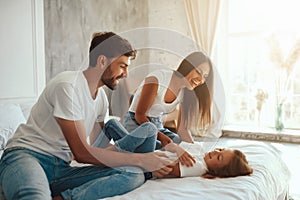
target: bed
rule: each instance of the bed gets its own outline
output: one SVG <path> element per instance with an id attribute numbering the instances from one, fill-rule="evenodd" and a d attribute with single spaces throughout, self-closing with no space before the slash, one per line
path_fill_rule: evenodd
<path id="1" fill-rule="evenodd" d="M 281 158 L 281 154 L 280 150 L 270 143 L 266 143 L 258 141 L 239 140 L 237 139 L 219 138 L 221 139 L 208 139 L 204 141 L 197 141 L 198 148 L 203 148 L 208 151 L 216 147 L 226 147 L 238 149 L 245 153 L 250 164 L 254 170 L 252 176 L 244 176 L 233 178 L 204 179 L 199 177 L 179 178 L 170 178 L 150 180 L 135 190 L 123 195 L 107 198 L 105 200 L 158 200 L 162 199 L 179 200 L 185 199 L 218 200 L 283 200 L 287 199 L 289 181 L 290 177 L 290 173 L 287 167 Z M 32 103 L 26 103 L 24 104 L 0 104 L 0 142 L 2 147 L 15 130 L 20 123 L 24 123 L 30 110 Z M 0 150 L 0 155 L 3 153 Z"/>
<path id="2" fill-rule="evenodd" d="M 251 176 L 243 176 L 232 178 L 207 179 L 198 177 L 178 178 L 173 178 L 149 180 L 143 185 L 135 190 L 126 194 L 105 199 L 107 200 L 137 200 L 141 199 L 146 200 L 166 199 L 175 200 L 190 199 L 213 200 L 283 200 L 288 199 L 288 188 L 290 176 L 290 173 L 287 167 L 281 158 L 281 152 L 271 144 L 257 141 L 252 141 L 223 138 L 217 139 L 219 140 L 197 142 L 197 145 L 204 147 L 204 149 L 210 150 L 216 147 L 226 147 L 238 149 L 242 151 L 246 154 L 249 164 L 253 167 L 254 171 Z"/>

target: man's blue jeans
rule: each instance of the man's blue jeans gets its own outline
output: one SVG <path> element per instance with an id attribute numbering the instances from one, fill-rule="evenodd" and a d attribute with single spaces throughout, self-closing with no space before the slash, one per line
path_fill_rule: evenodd
<path id="1" fill-rule="evenodd" d="M 65 199 L 72 199 L 76 200 L 83 199 L 88 199 L 90 200 L 124 194 L 138 187 L 144 183 L 145 179 L 143 170 L 137 167 L 124 167 L 112 168 L 92 165 L 81 167 L 73 167 L 63 160 L 56 157 L 40 153 L 24 148 L 12 148 L 5 151 L 0 162 L 0 193 L 3 192 L 7 200 L 15 199 L 22 200 L 51 200 L 51 196 L 61 195 Z M 150 131 L 148 135 L 156 135 L 157 129 L 149 123 L 139 127 L 136 133 L 141 132 L 146 132 Z M 120 141 L 117 142 L 119 147 L 126 146 L 124 138 L 124 144 Z"/>

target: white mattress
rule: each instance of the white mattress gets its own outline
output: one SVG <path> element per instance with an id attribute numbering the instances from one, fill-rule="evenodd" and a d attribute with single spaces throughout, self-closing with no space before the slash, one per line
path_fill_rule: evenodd
<path id="1" fill-rule="evenodd" d="M 282 160 L 280 151 L 270 144 L 256 141 L 236 140 L 237 139 L 221 140 L 208 144 L 209 143 L 198 142 L 197 144 L 207 149 L 207 151 L 215 147 L 228 147 L 238 149 L 245 153 L 250 164 L 254 170 L 253 174 L 250 176 L 243 176 L 232 178 L 204 179 L 200 177 L 174 178 L 149 180 L 139 188 L 124 195 L 106 198 L 108 200 L 159 200 L 163 199 L 176 200 L 190 199 L 213 200 L 284 200 L 288 190 L 288 185 L 290 177 L 290 173 L 286 165 Z"/>

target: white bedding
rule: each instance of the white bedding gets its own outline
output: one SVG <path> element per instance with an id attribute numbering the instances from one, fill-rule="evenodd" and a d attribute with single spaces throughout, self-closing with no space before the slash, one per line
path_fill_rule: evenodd
<path id="1" fill-rule="evenodd" d="M 276 149 L 272 144 L 256 141 L 252 141 L 233 139 L 223 139 L 213 142 L 198 142 L 199 147 L 209 151 L 216 147 L 227 147 L 239 149 L 246 154 L 248 160 L 254 171 L 251 176 L 246 176 L 233 178 L 213 179 L 206 179 L 198 177 L 161 179 L 149 180 L 140 187 L 135 190 L 123 195 L 105 199 L 109 200 L 159 200 L 163 199 L 176 200 L 188 199 L 215 200 L 283 200 L 288 192 L 288 185 L 290 174 L 284 162 L 282 161 L 280 149 Z M 15 124 L 24 122 L 24 117 L 19 109 L 13 109 L 19 112 L 13 112 L 9 108 L 15 105 L 3 106 L 0 111 L 1 115 L 4 119 L 0 120 L 4 125 L 0 127 L 0 130 L 16 129 Z M 24 115 L 27 116 L 31 106 L 25 108 L 21 107 Z M 3 153 L 0 148 L 0 155 Z M 10 116 L 14 116 L 12 120 Z"/>
<path id="2" fill-rule="evenodd" d="M 163 199 L 176 200 L 190 199 L 213 200 L 284 200 L 288 190 L 288 184 L 290 176 L 290 172 L 285 164 L 282 160 L 280 151 L 270 144 L 256 141 L 251 141 L 232 139 L 221 139 L 213 144 L 198 142 L 198 145 L 203 146 L 208 150 L 210 150 L 214 147 L 228 147 L 238 149 L 245 153 L 250 164 L 254 170 L 253 174 L 250 176 L 243 176 L 232 178 L 204 179 L 200 177 L 178 178 L 174 178 L 149 180 L 143 185 L 135 190 L 126 194 L 105 199 L 110 200 L 157 200 Z"/>

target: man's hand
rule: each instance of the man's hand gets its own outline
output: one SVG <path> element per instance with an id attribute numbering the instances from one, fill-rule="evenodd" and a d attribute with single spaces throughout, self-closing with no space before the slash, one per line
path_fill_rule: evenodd
<path id="1" fill-rule="evenodd" d="M 168 174 L 172 171 L 172 167 L 175 163 L 171 161 L 169 161 L 167 155 L 161 152 L 153 152 L 149 153 L 142 154 L 140 155 L 144 156 L 141 161 L 142 162 L 141 166 L 147 170 L 152 172 L 158 177 L 162 177 Z"/>

